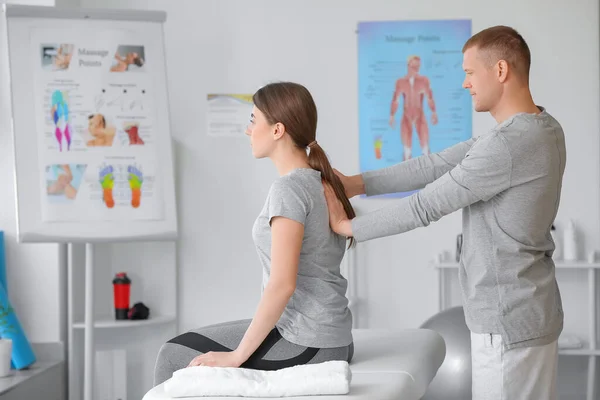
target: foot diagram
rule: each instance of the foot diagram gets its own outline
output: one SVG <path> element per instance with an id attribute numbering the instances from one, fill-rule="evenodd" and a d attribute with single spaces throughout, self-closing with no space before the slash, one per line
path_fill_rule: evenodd
<path id="1" fill-rule="evenodd" d="M 132 207 L 137 208 L 140 206 L 141 200 L 141 187 L 143 183 L 143 173 L 139 169 L 134 166 L 128 166 L 128 178 L 132 193 L 131 203 Z"/>
<path id="2" fill-rule="evenodd" d="M 113 193 L 114 181 L 114 170 L 112 166 L 107 166 L 100 171 L 100 183 L 103 190 L 103 200 L 108 208 L 113 208 L 115 204 Z"/>
<path id="3" fill-rule="evenodd" d="M 71 133 L 69 117 L 69 108 L 66 94 L 58 90 L 55 90 L 52 95 L 51 115 L 55 128 L 54 134 L 59 146 L 59 150 L 63 152 L 63 138 L 66 143 L 66 148 L 69 152 L 71 143 Z"/>
<path id="4" fill-rule="evenodd" d="M 382 152 L 381 154 L 382 144 L 382 140 L 380 136 L 378 136 L 375 140 L 374 142 L 375 156 L 378 160 L 382 158 Z"/>

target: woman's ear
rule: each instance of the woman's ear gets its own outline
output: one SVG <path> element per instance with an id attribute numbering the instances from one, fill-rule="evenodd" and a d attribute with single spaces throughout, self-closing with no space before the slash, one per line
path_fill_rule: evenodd
<path id="1" fill-rule="evenodd" d="M 278 140 L 282 138 L 285 132 L 285 126 L 281 123 L 277 123 L 274 125 L 275 129 L 273 135 L 274 140 Z"/>

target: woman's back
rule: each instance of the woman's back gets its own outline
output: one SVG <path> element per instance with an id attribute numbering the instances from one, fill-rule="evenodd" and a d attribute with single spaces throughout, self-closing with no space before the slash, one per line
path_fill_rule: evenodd
<path id="1" fill-rule="evenodd" d="M 346 346 L 352 342 L 352 317 L 345 294 L 347 289 L 347 282 L 340 272 L 340 264 L 345 253 L 346 239 L 334 233 L 329 226 L 328 211 L 323 189 L 320 171 L 306 168 L 299 168 L 279 178 L 273 183 L 264 206 L 253 227 L 253 237 L 263 269 L 263 289 L 268 280 L 271 266 L 271 234 L 270 223 L 272 218 L 279 216 L 294 220 L 304 225 L 304 234 L 298 267 L 296 289 L 277 324 L 282 336 L 291 342 L 305 346 L 321 348 Z"/>

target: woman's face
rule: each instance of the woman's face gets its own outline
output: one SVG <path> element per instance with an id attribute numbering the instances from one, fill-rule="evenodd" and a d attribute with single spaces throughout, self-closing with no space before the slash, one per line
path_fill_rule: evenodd
<path id="1" fill-rule="evenodd" d="M 250 122 L 246 129 L 245 134 L 249 136 L 253 155 L 255 158 L 259 158 L 269 157 L 275 146 L 275 125 L 271 125 L 267 120 L 263 113 L 254 105 L 251 117 Z"/>

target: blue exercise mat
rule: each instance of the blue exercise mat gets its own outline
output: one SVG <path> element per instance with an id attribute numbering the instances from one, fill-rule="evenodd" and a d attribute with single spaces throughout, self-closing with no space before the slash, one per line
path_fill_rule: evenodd
<path id="1" fill-rule="evenodd" d="M 31 365 L 36 361 L 36 357 L 15 313 L 9 300 L 7 290 L 5 246 L 4 239 L 4 232 L 0 230 L 0 338 L 12 339 L 12 355 L 11 366 L 16 369 L 22 369 Z"/>

